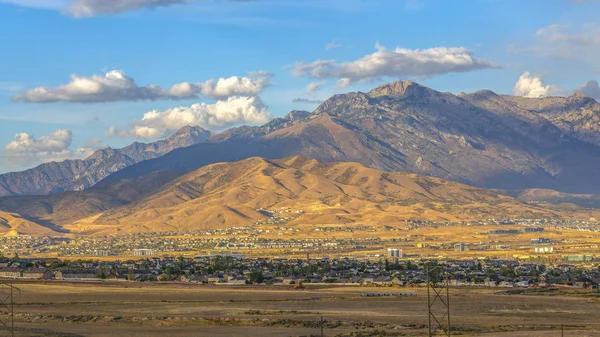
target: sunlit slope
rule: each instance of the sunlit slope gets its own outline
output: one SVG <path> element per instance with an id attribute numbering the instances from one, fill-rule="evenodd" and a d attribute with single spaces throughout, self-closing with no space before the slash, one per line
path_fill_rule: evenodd
<path id="1" fill-rule="evenodd" d="M 396 223 L 406 219 L 449 220 L 463 220 L 510 216 L 515 217 L 555 217 L 557 213 L 525 204 L 496 192 L 445 180 L 408 173 L 391 173 L 369 168 L 357 163 L 335 163 L 327 164 L 301 157 L 283 159 L 270 161 L 262 158 L 252 158 L 232 163 L 222 163 L 206 166 L 174 180 L 143 200 L 105 212 L 94 223 L 114 226 L 122 232 L 149 231 L 176 229 L 201 229 L 249 225 L 261 219 L 266 220 L 268 215 L 258 209 L 278 209 L 288 207 L 295 211 L 305 211 L 289 223 L 294 225 L 307 224 L 350 223 Z"/>

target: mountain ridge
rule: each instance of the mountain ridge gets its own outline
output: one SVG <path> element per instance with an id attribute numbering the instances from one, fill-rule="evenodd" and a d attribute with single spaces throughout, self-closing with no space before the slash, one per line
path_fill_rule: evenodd
<path id="1" fill-rule="evenodd" d="M 360 162 L 376 169 L 413 172 L 457 181 L 482 187 L 512 190 L 539 188 L 571 193 L 594 193 L 599 189 L 600 161 L 600 105 L 593 99 L 579 95 L 560 97 L 528 98 L 497 94 L 486 89 L 469 94 L 457 94 L 440 92 L 411 81 L 398 81 L 381 85 L 366 93 L 356 92 L 335 95 L 321 103 L 313 112 L 293 111 L 284 117 L 276 118 L 261 126 L 241 126 L 213 134 L 189 147 L 183 147 L 165 155 L 149 158 L 139 163 L 129 163 L 115 166 L 101 175 L 107 182 L 147 174 L 155 170 L 190 171 L 211 163 L 236 160 L 256 156 L 272 159 L 300 155 L 324 161 L 345 161 Z M 84 174 L 90 170 L 84 163 L 78 162 L 78 171 Z M 79 190 L 93 184 L 80 184 Z M 125 163 L 128 159 L 122 158 L 118 163 Z"/>
<path id="2" fill-rule="evenodd" d="M 190 172 L 155 171 L 148 175 L 99 184 L 86 190 L 45 196 L 0 197 L 0 209 L 19 218 L 59 230 L 69 235 L 102 235 L 156 231 L 210 229 L 251 225 L 269 218 L 264 209 L 279 209 L 287 207 L 300 212 L 289 221 L 289 225 L 296 226 L 322 224 L 400 224 L 407 220 L 459 221 L 509 216 L 531 218 L 582 217 L 589 216 L 590 212 L 564 211 L 527 204 L 497 192 L 442 179 L 404 172 L 390 172 L 373 169 L 359 163 L 348 162 L 326 163 L 302 156 L 278 159 L 252 157 L 234 162 L 223 162 L 206 165 Z"/>
<path id="3" fill-rule="evenodd" d="M 412 172 L 444 178 L 487 188 L 513 189 L 546 188 L 572 193 L 593 193 L 600 187 L 600 183 L 590 182 L 593 177 L 600 175 L 600 152 L 596 143 L 569 133 L 546 116 L 515 99 L 488 91 L 480 91 L 474 94 L 460 94 L 442 93 L 415 83 L 401 81 L 380 86 L 369 93 L 355 92 L 335 95 L 325 101 L 311 114 L 292 123 L 282 123 L 275 127 L 243 127 L 244 143 L 233 142 L 237 137 L 214 135 L 210 150 L 206 144 L 198 144 L 132 167 L 116 173 L 106 179 L 113 180 L 157 169 L 191 170 L 213 162 L 239 160 L 241 155 L 274 158 L 301 155 L 324 161 L 348 161 L 359 162 L 377 169 Z M 232 150 L 240 155 L 217 155 L 213 161 L 209 154 L 200 161 L 192 158 L 206 152 L 219 152 L 218 148 Z M 555 106 L 574 104 L 567 98 L 555 98 Z M 590 99 L 578 100 L 596 109 L 599 104 Z"/>
<path id="4" fill-rule="evenodd" d="M 91 186 L 113 173 L 138 162 L 154 158 L 167 153 L 177 148 L 192 145 L 204 141 L 210 137 L 211 133 L 197 126 L 185 126 L 167 139 L 149 143 L 135 142 L 120 149 L 107 148 L 98 150 L 84 160 L 67 160 L 60 162 L 44 163 L 34 168 L 19 172 L 13 172 L 0 175 L 0 196 L 31 195 L 40 195 L 53 194 L 65 191 L 73 191 L 82 190 Z"/>

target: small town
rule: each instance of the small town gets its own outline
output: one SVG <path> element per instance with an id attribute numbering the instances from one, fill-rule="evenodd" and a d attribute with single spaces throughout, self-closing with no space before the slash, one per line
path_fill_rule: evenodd
<path id="1" fill-rule="evenodd" d="M 372 286 L 425 286 L 428 281 L 427 268 L 440 267 L 450 275 L 449 282 L 455 286 L 520 287 L 555 287 L 597 289 L 600 282 L 600 264 L 598 260 L 580 263 L 537 264 L 513 260 L 491 259 L 449 260 L 419 260 L 405 259 L 400 249 L 389 248 L 387 255 L 375 260 L 361 260 L 349 258 L 318 258 L 294 259 L 272 258 L 245 258 L 242 254 L 219 253 L 191 258 L 180 256 L 148 257 L 135 260 L 116 261 L 40 259 L 27 259 L 16 256 L 2 259 L 0 263 L 0 278 L 18 280 L 99 281 L 180 282 L 206 284 L 242 285 L 253 284 L 276 285 L 294 285 L 298 287 L 308 284 L 330 284 Z"/>

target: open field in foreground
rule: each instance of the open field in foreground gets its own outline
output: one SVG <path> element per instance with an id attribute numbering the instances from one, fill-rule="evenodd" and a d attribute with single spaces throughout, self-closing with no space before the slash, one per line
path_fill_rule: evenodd
<path id="1" fill-rule="evenodd" d="M 308 287 L 300 291 L 285 287 L 232 287 L 204 285 L 119 283 L 71 283 L 48 282 L 44 283 L 15 283 L 22 291 L 15 296 L 16 336 L 280 336 L 318 336 L 320 315 L 325 318 L 325 336 L 426 336 L 427 308 L 426 288 Z M 510 291 L 500 288 L 451 288 L 452 325 L 455 330 L 454 335 L 469 336 L 560 336 L 560 324 L 565 324 L 565 336 L 600 336 L 600 294 L 582 290 L 541 291 L 535 292 Z M 418 292 L 417 297 L 360 297 L 361 292 L 399 292 Z"/>

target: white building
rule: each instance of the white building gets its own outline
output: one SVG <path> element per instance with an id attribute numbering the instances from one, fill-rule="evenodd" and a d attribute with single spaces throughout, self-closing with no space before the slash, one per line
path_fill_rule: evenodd
<path id="1" fill-rule="evenodd" d="M 543 246 L 541 247 L 535 247 L 534 250 L 535 253 L 550 253 L 554 252 L 554 247 Z"/>
<path id="2" fill-rule="evenodd" d="M 388 248 L 388 255 L 389 257 L 398 258 L 402 258 L 403 256 L 402 249 L 396 248 Z"/>
<path id="3" fill-rule="evenodd" d="M 133 255 L 136 256 L 150 256 L 154 255 L 154 250 L 152 249 L 134 249 L 133 251 Z"/>

